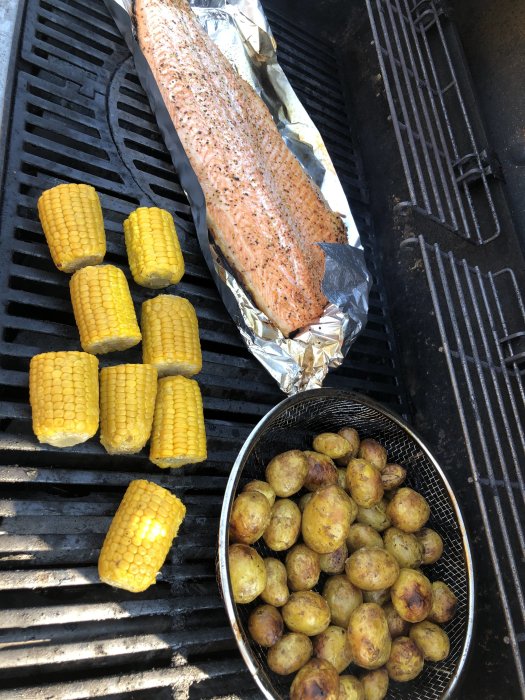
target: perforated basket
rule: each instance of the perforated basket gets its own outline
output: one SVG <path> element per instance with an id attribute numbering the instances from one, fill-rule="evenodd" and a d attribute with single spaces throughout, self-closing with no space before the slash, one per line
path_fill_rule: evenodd
<path id="1" fill-rule="evenodd" d="M 334 389 L 321 389 L 302 393 L 285 400 L 268 413 L 253 430 L 239 453 L 227 485 L 221 516 L 219 536 L 219 574 L 225 606 L 241 653 L 248 667 L 266 698 L 288 698 L 292 677 L 274 675 L 266 663 L 266 650 L 254 643 L 247 631 L 248 616 L 258 601 L 246 606 L 238 605 L 233 600 L 228 567 L 228 525 L 233 499 L 246 482 L 255 478 L 264 479 L 265 466 L 273 456 L 288 449 L 311 449 L 313 435 L 325 431 L 336 431 L 347 425 L 354 426 L 362 437 L 374 438 L 386 447 L 389 461 L 404 465 L 408 474 L 406 484 L 424 495 L 431 507 L 431 516 L 428 525 L 439 532 L 444 542 L 444 555 L 435 565 L 425 567 L 425 572 L 431 581 L 442 580 L 450 586 L 458 598 L 457 614 L 445 627 L 451 643 L 450 655 L 444 662 L 426 663 L 423 672 L 410 683 L 390 683 L 388 699 L 433 700 L 451 697 L 466 661 L 472 634 L 474 610 L 474 581 L 470 548 L 461 513 L 443 472 L 421 440 L 398 417 L 364 397 Z M 262 556 L 281 556 L 269 550 L 262 539 L 254 545 Z M 347 672 L 359 674 L 363 671 L 351 666 Z M 322 589 L 324 578 L 314 590 Z"/>

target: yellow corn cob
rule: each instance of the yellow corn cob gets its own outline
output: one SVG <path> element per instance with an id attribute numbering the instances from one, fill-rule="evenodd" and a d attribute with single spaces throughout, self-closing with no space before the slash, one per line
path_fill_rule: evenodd
<path id="1" fill-rule="evenodd" d="M 182 376 L 169 376 L 159 380 L 150 446 L 150 459 L 153 463 L 162 468 L 174 468 L 203 461 L 207 458 L 206 441 L 201 392 L 199 386 L 196 381 Z"/>
<path id="2" fill-rule="evenodd" d="M 97 432 L 99 421 L 99 404 L 98 359 L 92 355 L 83 352 L 71 351 L 40 353 L 30 360 L 29 380 L 30 402 L 32 409 L 33 430 L 39 441 L 58 447 L 69 447 L 86 441 Z"/>
<path id="3" fill-rule="evenodd" d="M 41 223 L 54 263 L 59 270 L 69 273 L 88 265 L 95 265 L 101 263 L 106 253 L 106 242 L 101 205 L 96 191 L 92 186 L 84 184 L 62 184 L 43 192 L 38 201 L 38 210 Z"/>
<path id="4" fill-rule="evenodd" d="M 143 337 L 143 361 L 156 367 L 160 377 L 175 374 L 181 374 L 189 377 L 199 372 L 202 368 L 202 358 L 199 337 L 197 316 L 193 307 L 189 301 L 181 297 L 170 295 L 159 295 L 142 303 L 142 313 L 141 322 Z"/>
<path id="5" fill-rule="evenodd" d="M 131 213 L 124 223 L 125 240 L 131 272 L 136 283 L 146 287 L 155 289 L 178 283 L 184 274 L 184 262 L 173 218 L 168 211 L 155 207 L 141 207 Z"/>
<path id="6" fill-rule="evenodd" d="M 153 366 L 145 364 L 125 364 L 103 368 L 100 373 L 100 441 L 109 454 L 131 454 L 139 452 L 145 445 L 151 433 L 157 386 L 157 371 Z"/>
<path id="7" fill-rule="evenodd" d="M 98 562 L 98 570 L 100 578 L 104 583 L 133 592 L 142 592 L 155 583 L 156 577 L 163 565 L 172 543 L 185 516 L 186 509 L 183 503 L 166 489 L 145 480 L 131 481 L 112 521 L 101 550 Z"/>
<path id="8" fill-rule="evenodd" d="M 87 352 L 98 354 L 127 349 L 141 342 L 141 335 L 127 281 L 122 270 L 111 265 L 85 267 L 74 274 L 70 281 L 71 298 L 76 322 L 79 330 L 81 346 Z"/>

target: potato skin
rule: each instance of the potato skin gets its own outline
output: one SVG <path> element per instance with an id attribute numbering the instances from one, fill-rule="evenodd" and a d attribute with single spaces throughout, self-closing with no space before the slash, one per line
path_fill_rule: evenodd
<path id="1" fill-rule="evenodd" d="M 293 591 L 299 591 L 312 589 L 317 584 L 320 574 L 319 555 L 304 544 L 297 544 L 286 554 L 286 568 L 289 588 Z"/>
<path id="2" fill-rule="evenodd" d="M 311 498 L 313 494 L 312 492 L 308 492 L 308 493 L 303 494 L 300 498 L 298 502 L 298 506 L 302 514 L 304 511 L 304 509 Z"/>
<path id="3" fill-rule="evenodd" d="M 390 587 L 386 588 L 373 591 L 369 591 L 363 590 L 363 602 L 371 603 L 375 603 L 381 606 L 390 601 Z"/>
<path id="4" fill-rule="evenodd" d="M 386 617 L 381 607 L 374 603 L 364 603 L 353 611 L 350 617 L 347 633 L 350 650 L 356 664 L 366 669 L 374 670 L 385 664 L 390 655 L 391 642 Z"/>
<path id="5" fill-rule="evenodd" d="M 376 440 L 367 438 L 361 441 L 358 453 L 358 457 L 368 462 L 378 469 L 381 473 L 387 464 L 387 453 L 385 448 L 379 444 Z"/>
<path id="6" fill-rule="evenodd" d="M 313 658 L 299 670 L 292 683 L 290 690 L 290 700 L 318 700 L 321 698 L 324 700 L 338 700 L 339 696 L 339 676 L 335 668 L 330 663 L 323 659 Z"/>
<path id="7" fill-rule="evenodd" d="M 346 474 L 346 483 L 347 489 L 357 505 L 366 508 L 370 508 L 380 502 L 383 497 L 384 492 L 380 473 L 378 469 L 364 460 L 354 458 L 349 461 Z"/>
<path id="8" fill-rule="evenodd" d="M 351 427 L 345 427 L 338 431 L 339 435 L 346 439 L 350 446 L 350 450 L 343 457 L 337 458 L 336 463 L 346 467 L 350 459 L 357 456 L 359 450 L 360 440 L 357 430 Z"/>
<path id="9" fill-rule="evenodd" d="M 416 568 L 420 566 L 422 562 L 423 550 L 422 546 L 416 537 L 397 528 L 392 527 L 383 532 L 384 547 L 396 560 L 401 568 Z"/>
<path id="10" fill-rule="evenodd" d="M 358 507 L 357 518 L 356 516 L 357 521 L 370 526 L 380 533 L 392 525 L 387 513 L 387 503 L 384 499 L 377 504 L 369 508 Z"/>
<path id="11" fill-rule="evenodd" d="M 268 557 L 264 561 L 267 577 L 266 585 L 260 596 L 264 602 L 275 607 L 282 607 L 287 601 L 290 595 L 287 583 L 287 574 L 285 565 L 280 561 L 274 558 Z"/>
<path id="12" fill-rule="evenodd" d="M 303 486 L 308 469 L 305 457 L 302 451 L 298 450 L 289 450 L 274 457 L 268 464 L 266 468 L 266 479 L 276 494 L 278 496 L 286 498 L 298 492 Z"/>
<path id="13" fill-rule="evenodd" d="M 333 552 L 319 555 L 319 563 L 321 571 L 328 574 L 339 574 L 344 572 L 344 568 L 345 562 L 348 557 L 348 550 L 345 541 L 341 546 Z"/>
<path id="14" fill-rule="evenodd" d="M 298 538 L 301 528 L 301 513 L 297 505 L 291 499 L 277 499 L 271 510 L 271 514 L 270 521 L 263 535 L 263 538 L 268 547 L 274 551 L 283 551 L 293 546 Z"/>
<path id="15" fill-rule="evenodd" d="M 405 682 L 414 679 L 422 671 L 424 664 L 423 655 L 415 643 L 408 637 L 399 637 L 392 641 L 391 653 L 386 665 L 386 669 L 390 678 L 399 682 Z"/>
<path id="16" fill-rule="evenodd" d="M 241 492 L 235 499 L 233 503 L 230 517 L 229 532 L 231 541 L 247 544 L 252 544 L 258 540 L 264 532 L 270 521 L 271 507 L 267 498 L 261 493 L 257 491 Z"/>
<path id="17" fill-rule="evenodd" d="M 254 600 L 265 588 L 267 577 L 263 559 L 260 556 L 253 548 L 247 545 L 238 543 L 229 546 L 229 560 L 230 578 L 233 596 L 236 603 L 245 604 Z"/>
<path id="18" fill-rule="evenodd" d="M 364 700 L 383 700 L 388 693 L 389 681 L 388 673 L 384 667 L 373 671 L 370 671 L 362 676 L 361 680 L 364 690 Z"/>
<path id="19" fill-rule="evenodd" d="M 262 493 L 268 500 L 270 504 L 270 508 L 274 504 L 276 497 L 275 492 L 268 482 L 260 480 L 252 480 L 245 485 L 242 492 L 247 492 L 256 491 Z"/>
<path id="20" fill-rule="evenodd" d="M 349 552 L 352 553 L 362 547 L 384 547 L 383 539 L 377 530 L 366 524 L 357 522 L 351 525 L 346 541 Z"/>
<path id="21" fill-rule="evenodd" d="M 440 624 L 444 624 L 450 621 L 455 616 L 458 600 L 452 590 L 442 581 L 437 581 L 432 583 L 432 589 L 433 597 L 431 610 L 427 618 L 429 621 Z"/>
<path id="22" fill-rule="evenodd" d="M 401 466 L 397 464 L 387 464 L 381 473 L 381 477 L 384 490 L 389 491 L 399 487 L 406 480 L 406 470 Z"/>
<path id="23" fill-rule="evenodd" d="M 339 548 L 345 541 L 351 524 L 353 520 L 355 509 L 355 505 L 351 498 L 341 489 L 337 486 L 328 486 L 315 492 L 305 507 L 302 519 L 302 535 L 307 546 L 320 554 L 324 554 L 332 552 Z"/>
<path id="24" fill-rule="evenodd" d="M 388 517 L 391 521 L 392 525 L 405 532 L 412 533 L 416 532 L 424 526 L 430 515 L 430 508 L 428 503 L 424 497 L 412 489 L 404 487 L 397 491 L 388 505 L 386 511 Z"/>
<path id="25" fill-rule="evenodd" d="M 346 468 L 337 468 L 338 478 L 337 485 L 344 490 L 346 490 Z"/>
<path id="26" fill-rule="evenodd" d="M 375 547 L 371 548 L 362 548 L 353 553 L 347 560 L 345 564 L 345 571 L 348 578 L 354 585 L 363 590 L 370 591 L 375 591 L 387 588 L 393 585 L 399 574 L 399 567 L 394 557 L 383 548 Z"/>
<path id="27" fill-rule="evenodd" d="M 398 578 L 392 587 L 391 592 L 391 599 L 396 611 L 404 620 L 414 623 L 422 621 L 427 617 L 431 610 L 433 597 L 432 586 L 428 578 L 418 571 L 412 569 L 404 568 L 400 570 Z"/>
<path id="28" fill-rule="evenodd" d="M 316 436 L 313 441 L 313 450 L 328 456 L 332 459 L 340 458 L 347 454 L 350 450 L 350 445 L 346 439 L 339 434 L 327 432 Z"/>
<path id="29" fill-rule="evenodd" d="M 331 624 L 325 631 L 315 637 L 313 641 L 314 652 L 314 656 L 329 661 L 340 674 L 353 661 L 347 643 L 346 629 Z"/>
<path id="30" fill-rule="evenodd" d="M 308 662 L 313 653 L 313 647 L 311 639 L 302 633 L 288 633 L 279 639 L 274 646 L 269 649 L 267 660 L 269 666 L 272 671 L 280 675 L 288 675 L 297 671 Z"/>
<path id="31" fill-rule="evenodd" d="M 425 660 L 436 662 L 444 660 L 448 657 L 450 650 L 450 642 L 448 636 L 444 630 L 434 623 L 425 620 L 413 625 L 410 631 L 409 636 L 416 644 L 422 653 Z"/>
<path id="32" fill-rule="evenodd" d="M 338 473 L 335 465 L 331 458 L 324 454 L 313 451 L 305 451 L 304 454 L 308 464 L 307 472 L 304 483 L 304 487 L 310 492 L 314 492 L 321 488 L 332 485 L 338 485 Z"/>
<path id="33" fill-rule="evenodd" d="M 437 532 L 430 528 L 424 528 L 414 534 L 422 547 L 422 563 L 423 565 L 435 563 L 442 556 L 444 547 L 443 541 L 441 537 Z"/>
<path id="34" fill-rule="evenodd" d="M 392 603 L 388 602 L 383 607 L 387 620 L 387 622 L 391 638 L 394 639 L 400 636 L 408 636 L 411 624 L 399 616 Z"/>
<path id="35" fill-rule="evenodd" d="M 284 624 L 281 615 L 277 609 L 269 604 L 256 607 L 251 614 L 248 621 L 248 628 L 251 636 L 255 642 L 265 647 L 272 647 L 283 635 Z"/>
<path id="36" fill-rule="evenodd" d="M 350 675 L 342 675 L 339 679 L 340 683 L 339 700 L 365 700 L 364 688 L 360 680 L 354 676 Z"/>
<path id="37" fill-rule="evenodd" d="M 285 623 L 290 630 L 294 632 L 300 632 L 309 636 L 314 636 L 319 634 L 325 630 L 330 624 L 330 609 L 325 599 L 318 593 L 311 591 L 299 591 L 291 594 L 289 599 L 282 609 L 282 615 Z"/>
<path id="38" fill-rule="evenodd" d="M 329 606 L 331 614 L 331 621 L 335 625 L 347 628 L 351 614 L 357 607 L 363 603 L 363 596 L 362 591 L 353 585 L 345 575 L 335 575 L 326 580 L 323 590 L 323 595 Z"/>

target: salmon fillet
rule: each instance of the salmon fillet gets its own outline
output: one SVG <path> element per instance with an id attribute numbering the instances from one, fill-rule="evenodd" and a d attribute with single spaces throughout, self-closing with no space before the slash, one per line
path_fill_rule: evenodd
<path id="1" fill-rule="evenodd" d="M 323 197 L 284 142 L 266 106 L 250 85 L 241 78 L 201 26 L 186 0 L 135 0 L 135 13 L 139 44 L 152 71 L 177 132 L 205 196 L 208 225 L 214 239 L 256 304 L 286 336 L 319 318 L 327 301 L 321 289 L 326 259 L 317 242 L 346 243 L 344 227 L 341 218 L 329 209 Z"/>

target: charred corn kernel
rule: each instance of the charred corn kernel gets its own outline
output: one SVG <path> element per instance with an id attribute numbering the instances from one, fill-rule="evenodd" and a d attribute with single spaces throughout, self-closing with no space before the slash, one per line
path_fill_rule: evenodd
<path id="1" fill-rule="evenodd" d="M 109 528 L 101 550 L 98 562 L 98 570 L 100 578 L 104 583 L 133 592 L 142 592 L 154 583 L 185 516 L 186 508 L 180 500 L 166 489 L 145 480 L 137 480 L 130 483 Z"/>
<path id="2" fill-rule="evenodd" d="M 172 215 L 168 211 L 155 207 L 141 207 L 131 213 L 124 223 L 125 242 L 131 271 L 135 282 L 143 286 L 155 289 L 178 283 L 184 274 L 184 262 Z"/>
<path id="3" fill-rule="evenodd" d="M 110 265 L 88 266 L 76 272 L 70 280 L 71 297 L 75 319 L 79 330 L 81 347 L 87 352 L 98 354 L 127 349 L 141 342 L 141 335 L 127 281 L 121 269 Z"/>
<path id="4" fill-rule="evenodd" d="M 69 447 L 86 441 L 97 432 L 99 421 L 99 402 L 98 359 L 89 353 L 73 351 L 41 353 L 35 356 L 30 360 L 29 381 L 30 404 L 32 409 L 33 430 L 39 441 L 58 447 Z"/>
<path id="5" fill-rule="evenodd" d="M 142 313 L 141 322 L 143 337 L 143 361 L 156 367 L 160 377 L 168 375 L 179 374 L 189 377 L 199 372 L 202 368 L 202 360 L 197 317 L 194 308 L 190 302 L 184 298 L 171 295 L 159 295 L 142 303 Z"/>
<path id="6" fill-rule="evenodd" d="M 43 192 L 38 201 L 38 212 L 47 243 L 54 263 L 59 270 L 70 273 L 87 265 L 95 265 L 101 263 L 106 253 L 106 242 L 101 205 L 96 191 L 92 186 L 84 184 L 62 184 Z"/>
<path id="7" fill-rule="evenodd" d="M 150 459 L 153 463 L 162 468 L 174 468 L 203 461 L 207 458 L 206 439 L 201 392 L 199 386 L 196 381 L 182 376 L 169 376 L 159 380 L 158 385 L 154 418 L 150 447 Z"/>
<path id="8" fill-rule="evenodd" d="M 100 373 L 100 441 L 109 454 L 131 454 L 141 451 L 149 438 L 151 433 L 157 386 L 157 371 L 153 366 L 145 364 L 125 364 L 103 368 Z"/>

